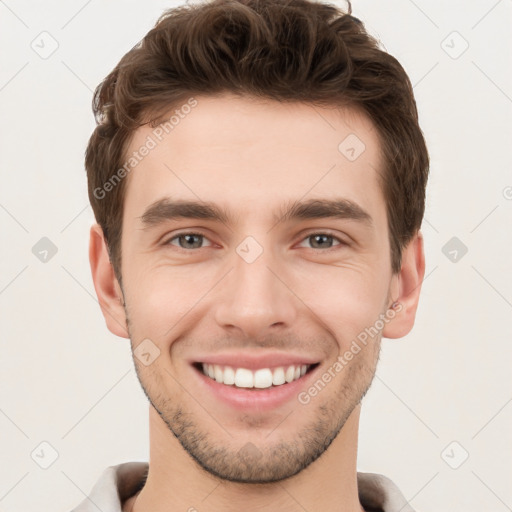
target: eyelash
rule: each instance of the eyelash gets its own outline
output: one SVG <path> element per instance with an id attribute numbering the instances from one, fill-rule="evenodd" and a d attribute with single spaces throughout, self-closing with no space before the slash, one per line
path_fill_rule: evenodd
<path id="1" fill-rule="evenodd" d="M 340 238 L 329 232 L 319 231 L 321 232 L 313 232 L 306 235 L 301 239 L 301 242 L 310 238 L 317 235 L 324 235 L 331 238 L 339 243 L 335 246 L 324 249 L 318 248 L 310 248 L 314 251 L 329 252 L 336 249 L 336 247 L 347 246 L 348 244 Z M 186 235 L 190 235 L 203 237 L 205 239 L 209 239 L 206 235 L 200 232 L 182 232 L 175 235 L 162 244 L 165 245 L 172 245 L 177 249 L 184 252 L 190 252 L 205 248 L 206 247 L 202 247 L 194 249 L 185 249 L 181 247 L 171 244 L 172 241 Z"/>

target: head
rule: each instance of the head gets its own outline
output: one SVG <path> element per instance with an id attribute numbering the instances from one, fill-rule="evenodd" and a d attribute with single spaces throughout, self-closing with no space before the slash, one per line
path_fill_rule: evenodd
<path id="1" fill-rule="evenodd" d="M 93 105 L 98 124 L 85 151 L 89 195 L 98 225 L 92 227 L 90 256 L 95 286 L 110 331 L 130 339 L 139 380 L 153 407 L 187 452 L 207 471 L 232 481 L 275 481 L 295 474 L 316 460 L 336 437 L 369 388 L 375 371 L 382 337 L 397 338 L 407 334 L 413 326 L 424 269 L 421 229 L 429 162 L 410 81 L 398 61 L 382 50 L 357 18 L 331 5 L 303 0 L 215 0 L 209 3 L 178 7 L 165 13 L 153 28 L 120 62 L 96 89 Z M 253 353 L 276 352 L 314 359 L 317 378 L 330 371 L 332 382 L 306 403 L 304 397 L 271 411 L 238 412 L 223 404 L 207 412 L 208 404 L 199 404 L 203 382 L 195 365 L 210 356 L 235 352 Z M 136 355 L 138 346 L 151 347 L 151 364 L 145 364 Z M 295 418 L 268 437 L 270 430 L 293 408 Z M 332 366 L 349 350 L 355 353 L 338 371 Z M 399 302 L 399 312 L 388 314 L 392 302 Z M 360 333 L 373 328 L 363 344 Z M 224 425 L 220 429 L 214 411 L 218 411 Z M 349 348 L 359 339 L 359 351 Z"/>

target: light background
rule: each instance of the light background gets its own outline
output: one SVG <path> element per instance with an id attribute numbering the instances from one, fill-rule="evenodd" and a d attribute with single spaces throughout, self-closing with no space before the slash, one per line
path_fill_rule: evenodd
<path id="1" fill-rule="evenodd" d="M 512 229 L 511 117 L 512 109 L 511 34 L 512 0 L 457 2 L 397 0 L 382 2 L 354 0 L 353 12 L 402 64 L 413 81 L 423 131 L 431 154 L 431 172 L 424 225 L 427 270 L 414 331 L 402 340 L 383 340 L 382 355 L 376 378 L 364 402 L 361 421 L 358 469 L 391 476 L 417 511 L 464 512 L 512 510 L 512 390 L 510 372 L 512 357 Z M 132 460 L 148 460 L 148 405 L 136 378 L 127 340 L 118 339 L 107 330 L 94 293 L 88 262 L 88 230 L 94 219 L 87 199 L 83 153 L 94 124 L 90 106 L 93 89 L 121 58 L 151 27 L 164 9 L 176 5 L 168 1 L 53 1 L 39 2 L 0 0 L 0 109 L 0 226 L 2 237 L 0 276 L 0 512 L 70 510 L 84 498 L 106 466 Z M 59 251 L 44 263 L 31 250 L 43 237 L 49 238 Z M 52 49 L 52 38 L 59 46 L 51 56 L 43 55 Z M 46 470 L 40 466 L 51 463 L 54 449 L 59 456 Z M 456 246 L 443 247 L 454 236 Z M 461 243 L 469 250 L 462 257 Z"/>

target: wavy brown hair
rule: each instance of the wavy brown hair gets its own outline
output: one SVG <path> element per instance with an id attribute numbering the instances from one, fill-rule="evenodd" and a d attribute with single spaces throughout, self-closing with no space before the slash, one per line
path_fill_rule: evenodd
<path id="1" fill-rule="evenodd" d="M 386 201 L 393 273 L 400 271 L 402 250 L 420 228 L 425 208 L 425 193 L 429 169 L 429 156 L 421 129 L 411 83 L 404 69 L 395 58 L 379 47 L 379 42 L 367 33 L 363 23 L 353 16 L 350 1 L 346 13 L 333 5 L 313 0 L 214 0 L 204 4 L 184 5 L 166 11 L 143 39 L 128 52 L 94 91 L 93 108 L 97 125 L 89 140 L 85 156 L 89 197 L 96 219 L 103 231 L 116 276 L 121 284 L 121 231 L 126 180 L 122 179 L 105 194 L 97 194 L 124 164 L 127 148 L 136 129 L 145 124 L 156 125 L 164 114 L 194 95 L 214 95 L 229 92 L 286 102 L 295 101 L 329 107 L 350 106 L 370 117 L 379 135 L 384 168 L 379 170 L 380 183 Z"/>

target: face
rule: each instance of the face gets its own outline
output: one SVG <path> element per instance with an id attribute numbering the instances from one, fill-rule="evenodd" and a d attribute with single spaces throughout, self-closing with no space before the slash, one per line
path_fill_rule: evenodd
<path id="1" fill-rule="evenodd" d="M 225 95 L 217 98 L 196 96 L 197 104 L 167 135 L 148 126 L 137 130 L 128 150 L 130 155 L 152 139 L 157 143 L 128 176 L 122 232 L 122 271 L 125 312 L 138 378 L 153 407 L 184 448 L 205 470 L 224 479 L 241 482 L 270 482 L 290 477 L 308 466 L 327 449 L 372 383 L 379 354 L 383 317 L 394 299 L 385 202 L 378 180 L 382 166 L 378 136 L 370 121 L 353 110 L 325 109 L 298 103 L 286 104 Z M 238 373 L 236 384 L 229 384 L 230 372 L 218 372 L 225 367 L 253 369 L 249 376 L 262 385 L 268 377 L 280 382 L 280 366 L 285 373 L 294 363 L 308 371 L 294 381 L 265 388 L 244 388 L 244 371 Z M 378 329 L 349 361 L 344 356 L 364 330 L 372 327 Z M 203 362 L 212 363 L 213 379 L 200 371 Z"/>

